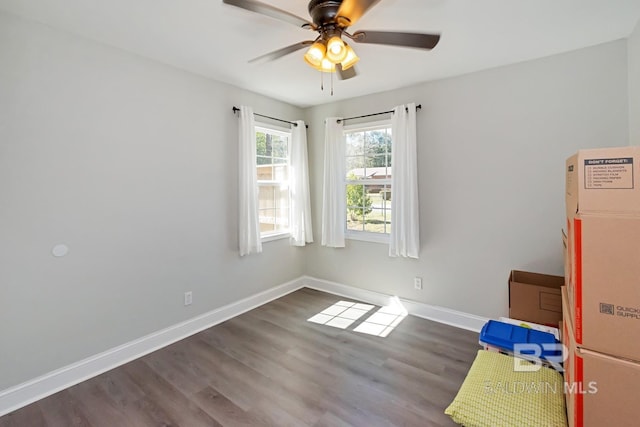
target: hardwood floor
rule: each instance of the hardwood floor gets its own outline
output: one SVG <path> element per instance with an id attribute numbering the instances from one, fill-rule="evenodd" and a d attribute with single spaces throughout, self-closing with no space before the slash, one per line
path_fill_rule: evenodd
<path id="1" fill-rule="evenodd" d="M 344 298 L 304 288 L 158 351 L 53 395 L 0 418 L 0 427 L 141 426 L 368 426 L 447 426 L 456 425 L 442 412 L 454 397 L 479 349 L 477 334 L 408 315 L 385 339 L 353 331 L 373 310 L 345 330 L 306 321 L 311 317 Z"/>

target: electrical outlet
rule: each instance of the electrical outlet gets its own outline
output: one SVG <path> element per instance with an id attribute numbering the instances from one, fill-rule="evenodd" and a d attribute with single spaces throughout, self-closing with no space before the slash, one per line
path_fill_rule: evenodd
<path id="1" fill-rule="evenodd" d="M 414 277 L 414 288 L 418 290 L 422 290 L 423 288 L 422 282 L 422 278 L 420 277 Z"/>
<path id="2" fill-rule="evenodd" d="M 192 291 L 189 291 L 184 293 L 184 305 L 187 306 L 192 304 Z"/>

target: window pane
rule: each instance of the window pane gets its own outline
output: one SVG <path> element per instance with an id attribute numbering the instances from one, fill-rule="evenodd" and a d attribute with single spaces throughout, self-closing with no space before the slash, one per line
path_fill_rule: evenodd
<path id="1" fill-rule="evenodd" d="M 257 164 L 259 165 L 263 165 L 272 164 L 273 162 L 272 158 L 260 155 L 258 155 L 257 158 Z"/>
<path id="2" fill-rule="evenodd" d="M 386 185 L 380 190 L 379 194 L 380 198 L 380 204 L 381 208 L 387 209 L 391 209 L 391 187 L 390 185 Z"/>
<path id="3" fill-rule="evenodd" d="M 364 154 L 364 132 L 353 132 L 351 133 L 347 133 L 345 138 L 346 148 L 346 152 L 347 156 L 360 155 Z"/>
<path id="4" fill-rule="evenodd" d="M 282 158 L 274 157 L 272 160 L 273 163 L 276 164 L 284 164 L 288 163 L 288 159 L 286 158 Z"/>
<path id="5" fill-rule="evenodd" d="M 259 210 L 271 210 L 275 209 L 288 211 L 289 207 L 289 191 L 287 186 L 281 186 L 280 184 L 268 185 L 259 185 Z M 264 214 L 274 216 L 273 212 L 268 214 Z"/>
<path id="6" fill-rule="evenodd" d="M 288 155 L 288 138 L 277 135 L 271 135 L 271 142 L 272 156 L 275 157 L 282 158 L 286 159 Z"/>
<path id="7" fill-rule="evenodd" d="M 390 229 L 389 229 L 391 217 L 387 217 L 389 211 L 384 209 L 372 208 L 370 212 L 366 215 L 365 220 L 365 231 L 379 233 L 389 233 Z"/>
<path id="8" fill-rule="evenodd" d="M 367 166 L 364 172 L 366 179 L 376 180 L 391 179 L 391 168 L 387 168 L 384 166 Z"/>
<path id="9" fill-rule="evenodd" d="M 258 165 L 257 168 L 257 180 L 260 181 L 268 181 L 273 180 L 273 167 L 270 165 Z"/>
<path id="10" fill-rule="evenodd" d="M 266 143 L 266 134 L 263 132 L 256 132 L 256 147 L 258 158 L 258 164 L 260 164 L 260 157 L 262 156 L 266 156 L 267 154 Z"/>
<path id="11" fill-rule="evenodd" d="M 260 229 L 261 233 L 266 232 L 275 231 L 275 209 L 259 209 L 259 219 Z"/>
<path id="12" fill-rule="evenodd" d="M 382 154 L 391 152 L 391 135 L 390 130 L 383 129 L 377 130 L 367 131 L 365 137 L 365 142 L 366 152 L 369 154 Z"/>
<path id="13" fill-rule="evenodd" d="M 285 136 L 272 134 L 268 132 L 256 131 L 256 143 L 257 163 L 258 165 L 267 164 L 284 164 L 288 163 L 288 148 L 289 138 Z"/>
<path id="14" fill-rule="evenodd" d="M 289 228 L 289 211 L 288 207 L 283 209 L 277 209 L 275 218 L 276 222 L 275 226 L 276 230 L 285 230 Z"/>
<path id="15" fill-rule="evenodd" d="M 391 157 L 384 153 L 380 154 L 377 154 L 368 156 L 366 162 L 367 162 L 367 166 L 372 167 L 384 167 L 388 166 L 389 157 Z"/>
<path id="16" fill-rule="evenodd" d="M 288 181 L 288 166 L 286 165 L 281 165 L 277 166 L 274 166 L 274 174 L 272 179 L 278 181 Z"/>
<path id="17" fill-rule="evenodd" d="M 371 210 L 371 199 L 367 193 L 367 189 L 365 185 L 353 184 L 351 185 L 347 185 L 346 193 L 347 193 L 347 229 L 352 230 L 357 230 L 362 231 L 364 229 L 366 214 Z"/>
<path id="18" fill-rule="evenodd" d="M 259 186 L 259 209 L 271 209 L 276 207 L 275 200 L 275 186 Z"/>
<path id="19" fill-rule="evenodd" d="M 347 209 L 346 222 L 347 230 L 389 234 L 391 225 L 391 189 L 388 183 L 392 177 L 391 158 L 391 128 L 384 128 L 349 132 L 345 132 L 346 152 L 346 169 L 347 181 L 359 181 L 363 184 L 346 184 Z"/>
<path id="20" fill-rule="evenodd" d="M 276 191 L 278 198 L 276 203 L 278 208 L 289 208 L 289 191 L 288 187 L 284 186 L 280 186 Z"/>
<path id="21" fill-rule="evenodd" d="M 389 233 L 391 224 L 391 189 L 389 185 L 364 184 L 351 184 L 346 186 L 347 198 L 347 230 L 362 231 L 377 233 Z"/>
<path id="22" fill-rule="evenodd" d="M 364 218 L 363 214 L 362 209 L 355 208 L 350 206 L 347 210 L 347 230 L 360 231 L 364 231 L 364 222 L 363 218 Z"/>
<path id="23" fill-rule="evenodd" d="M 364 173 L 365 173 L 364 169 L 366 166 L 366 161 L 365 157 L 361 156 L 351 156 L 346 158 L 346 163 L 347 179 L 352 180 L 358 179 L 362 179 L 365 177 Z"/>
<path id="24" fill-rule="evenodd" d="M 289 191 L 289 154 L 288 150 L 290 137 L 280 131 L 261 128 L 256 130 L 257 169 L 259 216 L 260 229 L 262 234 L 268 234 L 280 231 L 286 231 L 289 227 L 290 196 Z"/>

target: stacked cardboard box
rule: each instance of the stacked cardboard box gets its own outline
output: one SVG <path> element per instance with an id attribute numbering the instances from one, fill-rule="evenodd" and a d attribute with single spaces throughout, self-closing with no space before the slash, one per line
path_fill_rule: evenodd
<path id="1" fill-rule="evenodd" d="M 563 338 L 568 351 L 565 363 L 565 378 L 567 382 L 567 403 L 570 427 L 634 424 L 640 417 L 640 407 L 632 403 L 629 397 L 640 392 L 640 146 L 580 151 L 566 161 L 566 187 L 567 226 L 565 260 L 566 288 L 563 294 Z"/>
<path id="2" fill-rule="evenodd" d="M 640 363 L 594 351 L 581 347 L 577 344 L 571 320 L 568 316 L 562 323 L 563 329 L 563 341 L 566 353 L 564 364 L 565 378 L 565 389 L 567 408 L 567 414 L 570 427 L 587 426 L 610 426 L 637 425 L 640 412 L 635 397 L 640 389 Z M 569 311 L 568 300 L 565 287 L 563 294 L 564 309 Z"/>

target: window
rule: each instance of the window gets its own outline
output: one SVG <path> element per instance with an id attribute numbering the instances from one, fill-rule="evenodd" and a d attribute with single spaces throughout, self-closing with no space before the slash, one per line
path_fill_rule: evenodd
<path id="1" fill-rule="evenodd" d="M 345 127 L 346 163 L 346 175 L 345 179 L 346 191 L 346 237 L 358 239 L 378 241 L 388 241 L 392 223 L 391 196 L 392 161 L 391 156 L 392 138 L 390 121 L 386 121 Z"/>
<path id="2" fill-rule="evenodd" d="M 289 151 L 289 146 L 291 139 L 291 131 L 261 124 L 256 126 L 257 177 L 259 210 L 259 221 L 262 240 L 271 238 L 288 236 L 290 224 Z"/>

